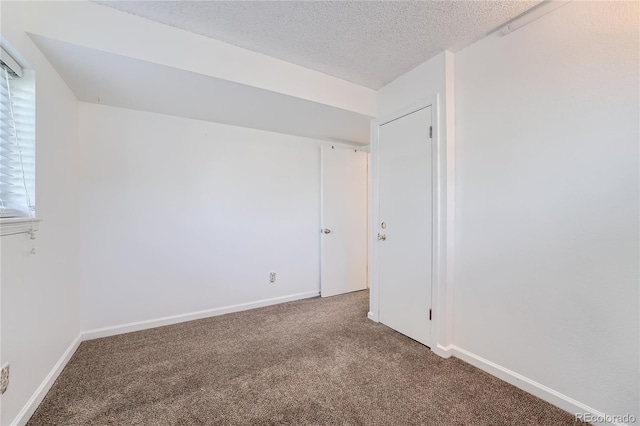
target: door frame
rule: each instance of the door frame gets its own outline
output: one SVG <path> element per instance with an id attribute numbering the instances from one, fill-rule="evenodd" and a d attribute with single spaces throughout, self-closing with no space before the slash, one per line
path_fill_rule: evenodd
<path id="1" fill-rule="evenodd" d="M 451 305 L 448 301 L 451 297 L 447 287 L 447 224 L 452 212 L 447 207 L 448 188 L 447 182 L 450 178 L 447 172 L 447 146 L 445 138 L 441 137 L 440 124 L 439 95 L 437 94 L 411 104 L 399 110 L 371 121 L 371 147 L 370 168 L 371 172 L 370 199 L 369 271 L 370 307 L 368 318 L 379 323 L 379 292 L 380 288 L 379 277 L 379 248 L 377 242 L 378 225 L 380 221 L 379 212 L 379 132 L 381 126 L 427 107 L 431 107 L 431 114 L 433 130 L 432 141 L 432 265 L 431 307 L 432 311 L 431 338 L 431 350 L 444 357 L 449 357 L 451 353 L 450 347 L 445 342 L 451 321 L 450 317 Z"/>

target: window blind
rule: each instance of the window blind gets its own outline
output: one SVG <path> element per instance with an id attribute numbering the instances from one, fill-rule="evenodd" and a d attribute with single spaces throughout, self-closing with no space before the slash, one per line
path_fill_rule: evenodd
<path id="1" fill-rule="evenodd" d="M 35 213 L 35 89 L 32 79 L 14 76 L 4 65 L 1 70 L 0 89 L 0 217 L 33 217 Z"/>

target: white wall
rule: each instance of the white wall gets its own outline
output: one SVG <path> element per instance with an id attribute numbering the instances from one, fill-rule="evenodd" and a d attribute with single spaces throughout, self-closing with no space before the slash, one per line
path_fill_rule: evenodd
<path id="1" fill-rule="evenodd" d="M 320 151 L 318 142 L 297 137 L 145 112 L 80 103 L 80 144 L 82 193 L 80 259 L 83 290 L 83 326 L 85 330 L 118 325 L 297 294 L 313 295 L 319 291 L 319 261 Z M 269 271 L 277 272 L 277 283 L 269 284 Z"/>
<path id="2" fill-rule="evenodd" d="M 79 334 L 79 300 L 77 262 L 78 179 L 77 174 L 77 101 L 66 85 L 22 30 L 22 13 L 18 2 L 2 2 L 2 34 L 12 46 L 20 52 L 36 72 L 36 135 L 37 140 L 36 169 L 37 214 L 43 221 L 37 234 L 36 246 L 37 254 L 30 255 L 31 245 L 26 234 L 0 237 L 1 251 L 1 278 L 0 282 L 1 306 L 0 365 L 8 361 L 11 366 L 10 388 L 0 399 L 0 424 L 7 425 L 13 421 L 69 346 Z"/>
<path id="3" fill-rule="evenodd" d="M 454 342 L 457 346 L 518 373 L 593 408 L 611 414 L 639 414 L 639 346 L 638 207 L 639 159 L 638 2 L 571 2 L 556 11 L 507 36 L 490 36 L 456 54 L 456 178 L 457 196 Z"/>

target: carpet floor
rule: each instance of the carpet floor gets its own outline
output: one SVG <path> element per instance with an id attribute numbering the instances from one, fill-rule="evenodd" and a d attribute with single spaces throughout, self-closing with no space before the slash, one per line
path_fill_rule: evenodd
<path id="1" fill-rule="evenodd" d="M 75 425 L 308 425 L 576 425 L 573 416 L 458 359 L 442 359 L 420 344 L 384 326 L 367 320 L 368 292 L 364 291 L 324 299 L 314 298 L 95 340 L 82 343 L 29 422 L 28 426 Z"/>

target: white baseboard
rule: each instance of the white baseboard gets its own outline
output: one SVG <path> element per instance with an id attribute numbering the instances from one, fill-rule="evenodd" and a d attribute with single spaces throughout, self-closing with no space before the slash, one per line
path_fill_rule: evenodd
<path id="1" fill-rule="evenodd" d="M 82 341 L 82 336 L 80 333 L 72 342 L 52 369 L 48 374 L 40 385 L 18 414 L 10 426 L 24 426 L 28 421 L 36 410 L 52 386 L 79 346 Z"/>
<path id="2" fill-rule="evenodd" d="M 320 292 L 314 291 L 275 298 L 184 314 L 137 322 L 116 326 L 90 330 L 81 333 L 70 345 L 13 421 L 10 426 L 24 426 L 36 410 L 57 378 L 71 358 L 82 341 L 104 337 L 168 325 L 266 306 L 318 296 Z M 572 413 L 589 413 L 603 418 L 605 414 L 597 410 L 517 373 L 454 345 L 444 346 L 438 345 L 434 350 L 437 354 L 446 358 L 452 355 L 558 407 Z M 373 314 L 369 312 L 368 317 L 374 321 Z M 619 426 L 626 426 L 620 423 L 610 423 Z"/>
<path id="3" fill-rule="evenodd" d="M 121 334 L 189 321 L 211 317 L 229 313 L 242 311 L 292 301 L 320 296 L 318 291 L 312 291 L 285 296 L 223 307 L 170 316 L 154 319 L 107 327 L 88 330 L 82 332 L 82 340 L 89 340 Z"/>
<path id="4" fill-rule="evenodd" d="M 599 417 L 604 416 L 604 413 L 582 403 L 550 388 L 526 377 L 463 349 L 450 344 L 447 348 L 452 351 L 452 355 L 529 393 L 566 411 L 572 414 L 579 413 L 590 413 Z M 620 426 L 626 426 L 620 423 L 605 423 Z"/>
<path id="5" fill-rule="evenodd" d="M 367 315 L 368 319 L 369 319 L 375 322 L 378 322 L 378 320 L 373 312 L 369 311 Z"/>
<path id="6" fill-rule="evenodd" d="M 224 307 L 149 320 L 126 324 L 112 327 L 108 327 L 81 332 L 66 350 L 43 381 L 12 422 L 10 426 L 24 426 L 36 410 L 59 375 L 72 357 L 82 341 L 88 340 L 136 331 L 193 320 L 246 310 L 318 296 L 319 291 L 313 291 L 280 297 Z"/>
<path id="7" fill-rule="evenodd" d="M 453 350 L 454 346 L 453 345 L 443 346 L 439 344 L 436 344 L 435 346 L 431 348 L 432 351 L 438 355 L 443 358 L 449 358 L 454 355 Z"/>

